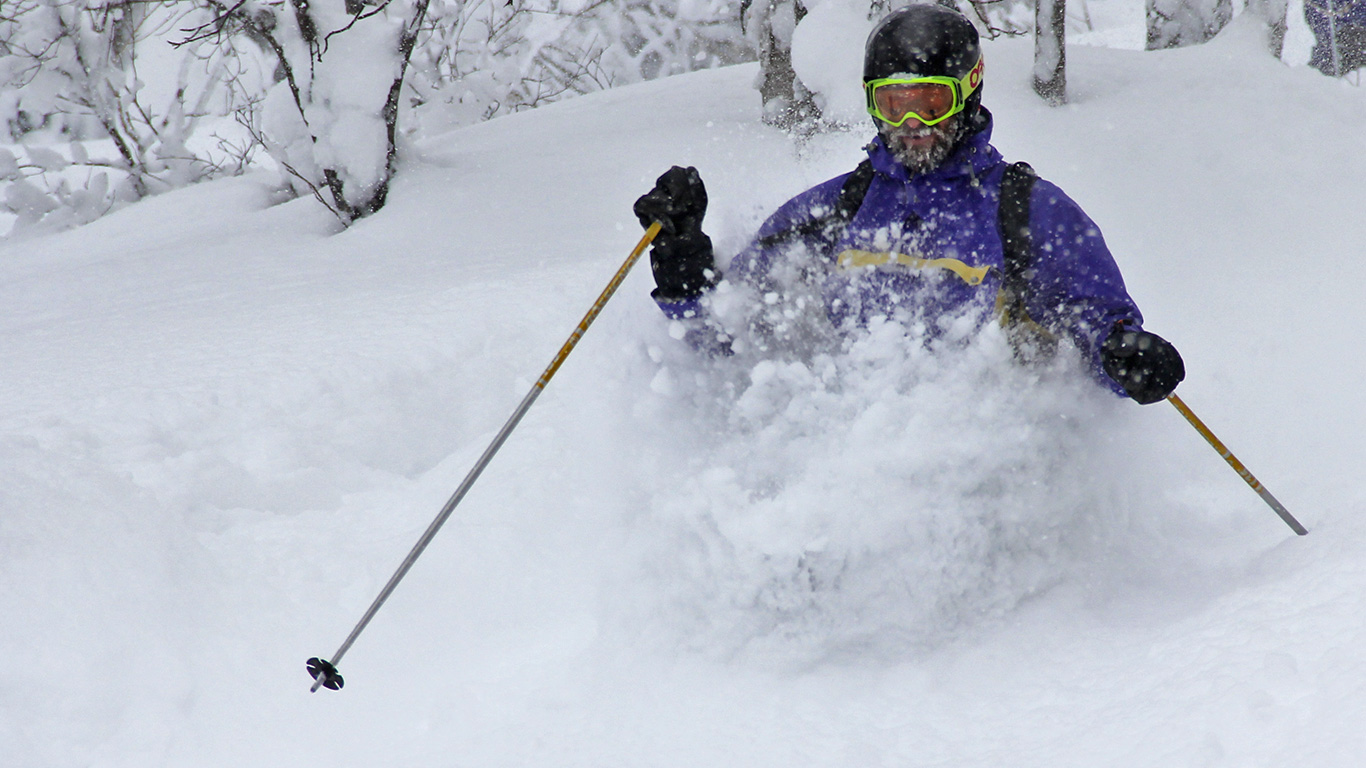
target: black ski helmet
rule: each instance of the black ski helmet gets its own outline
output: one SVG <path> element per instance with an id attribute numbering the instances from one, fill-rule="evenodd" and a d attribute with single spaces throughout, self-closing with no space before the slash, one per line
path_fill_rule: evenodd
<path id="1" fill-rule="evenodd" d="M 916 4 L 896 10 L 885 17 L 874 27 L 866 43 L 863 79 L 865 84 L 876 79 L 901 76 L 944 76 L 960 79 L 966 77 L 982 58 L 978 31 L 967 18 L 955 10 L 940 5 Z M 971 122 L 977 117 L 981 98 L 980 84 L 966 100 L 964 115 Z"/>

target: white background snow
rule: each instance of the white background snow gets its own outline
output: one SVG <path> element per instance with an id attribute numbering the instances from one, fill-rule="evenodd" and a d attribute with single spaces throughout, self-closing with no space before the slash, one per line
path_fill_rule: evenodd
<path id="1" fill-rule="evenodd" d="M 1239 23 L 1208 46 L 1160 53 L 1074 46 L 1068 50 L 1071 105 L 1051 110 L 1029 92 L 1030 41 L 989 42 L 985 102 L 996 114 L 996 146 L 1066 189 L 1101 226 L 1152 329 L 1178 344 L 1190 372 L 1179 393 L 1312 531 L 1297 539 L 1170 407 L 1117 401 L 1061 372 L 1030 373 L 1005 367 L 998 338 L 931 355 L 899 333 L 874 333 L 837 356 L 707 361 L 676 340 L 649 298 L 649 269 L 635 271 L 441 534 L 341 664 L 347 688 L 310 694 L 304 659 L 333 652 L 640 236 L 629 206 L 672 163 L 698 166 L 712 194 L 707 226 L 723 253 L 734 253 L 770 210 L 803 188 L 853 167 L 870 130 L 821 136 L 801 145 L 760 124 L 753 66 L 709 71 L 596 94 L 428 139 L 408 159 L 386 209 L 345 231 L 311 198 L 271 206 L 267 177 L 219 181 L 148 200 L 80 229 L 0 247 L 0 766 L 1357 766 L 1366 758 L 1366 493 L 1361 487 L 1366 400 L 1362 393 L 1366 91 L 1268 58 Z M 840 71 L 849 61 L 807 54 L 797 65 Z M 1128 17 L 1096 41 L 1134 34 Z"/>

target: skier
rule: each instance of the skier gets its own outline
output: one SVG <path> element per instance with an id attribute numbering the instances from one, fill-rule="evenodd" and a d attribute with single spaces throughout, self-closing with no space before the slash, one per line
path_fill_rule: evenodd
<path id="1" fill-rule="evenodd" d="M 761 227 L 752 243 L 733 259 L 724 276 L 715 264 L 711 240 L 701 229 L 708 197 L 696 168 L 672 167 L 633 208 L 643 225 L 663 224 L 651 250 L 655 300 L 669 318 L 706 322 L 710 295 L 723 277 L 780 296 L 793 275 L 820 294 L 829 321 L 837 328 L 863 327 L 874 317 L 895 317 L 909 310 L 926 317 L 978 312 L 985 317 L 999 317 L 1020 351 L 1047 350 L 1057 338 L 1069 338 L 1088 360 L 1099 381 L 1145 405 L 1165 398 L 1185 376 L 1182 358 L 1170 343 L 1147 330 L 1095 223 L 1055 185 L 1036 177 L 1025 163 L 1007 164 L 990 142 L 993 117 L 981 104 L 984 65 L 977 31 L 963 15 L 939 5 L 914 5 L 893 12 L 875 26 L 866 44 L 863 82 L 877 136 L 866 148 L 869 157 L 854 171 L 817 185 L 784 204 Z"/>

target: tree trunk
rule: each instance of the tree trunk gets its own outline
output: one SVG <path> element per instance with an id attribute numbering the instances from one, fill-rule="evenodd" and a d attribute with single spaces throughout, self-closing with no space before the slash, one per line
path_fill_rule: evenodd
<path id="1" fill-rule="evenodd" d="M 761 80 L 759 87 L 763 108 L 763 122 L 789 130 L 811 130 L 820 120 L 821 112 L 809 90 L 801 83 L 792 66 L 791 49 L 793 31 L 807 11 L 801 0 L 763 0 L 756 10 Z"/>
<path id="2" fill-rule="evenodd" d="M 1288 0 L 1248 0 L 1245 12 L 1250 13 L 1262 20 L 1266 27 L 1268 51 L 1278 60 L 1282 55 L 1287 28 Z"/>
<path id="3" fill-rule="evenodd" d="M 1033 79 L 1035 92 L 1053 107 L 1066 103 L 1065 0 L 1038 0 L 1036 7 L 1035 30 L 1035 47 Z"/>

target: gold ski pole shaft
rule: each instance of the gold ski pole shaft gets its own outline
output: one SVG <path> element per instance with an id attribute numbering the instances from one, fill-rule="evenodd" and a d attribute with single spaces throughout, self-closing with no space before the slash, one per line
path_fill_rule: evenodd
<path id="1" fill-rule="evenodd" d="M 1306 535 L 1308 531 L 1257 479 L 1229 450 L 1177 395 L 1171 394 L 1166 398 L 1209 443 L 1219 454 L 1238 474 L 1280 517 L 1297 535 Z"/>
<path id="2" fill-rule="evenodd" d="M 310 690 L 315 693 L 320 686 L 338 691 L 345 683 L 335 667 L 388 598 L 458 505 L 556 372 L 623 281 L 642 253 L 660 231 L 661 224 L 657 221 L 651 225 L 545 370 L 498 433 L 448 501 L 428 527 L 334 655 L 328 660 L 316 657 L 309 659 L 306 666 L 315 681 Z"/>

